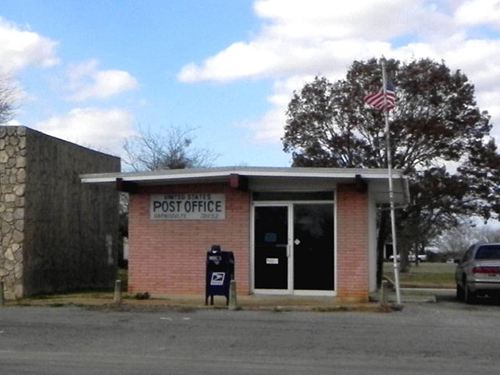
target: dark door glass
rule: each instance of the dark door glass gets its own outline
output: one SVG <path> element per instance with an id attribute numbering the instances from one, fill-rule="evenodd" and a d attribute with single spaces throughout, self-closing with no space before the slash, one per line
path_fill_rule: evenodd
<path id="1" fill-rule="evenodd" d="M 293 241 L 294 251 L 294 289 L 299 290 L 324 290 L 329 291 L 334 289 L 334 241 L 333 204 L 294 204 L 294 237 Z"/>
<path id="2" fill-rule="evenodd" d="M 274 206 L 272 207 L 255 207 L 255 236 L 254 240 L 255 248 L 255 288 L 260 289 L 287 289 L 288 285 L 288 258 L 287 254 L 288 236 L 288 207 Z"/>

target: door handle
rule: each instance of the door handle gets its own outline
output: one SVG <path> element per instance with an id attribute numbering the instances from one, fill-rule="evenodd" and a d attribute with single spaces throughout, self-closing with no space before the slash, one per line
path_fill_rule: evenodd
<path id="1" fill-rule="evenodd" d="M 286 256 L 289 257 L 290 257 L 290 249 L 291 245 L 287 244 L 276 244 L 275 247 L 280 248 L 286 248 Z"/>

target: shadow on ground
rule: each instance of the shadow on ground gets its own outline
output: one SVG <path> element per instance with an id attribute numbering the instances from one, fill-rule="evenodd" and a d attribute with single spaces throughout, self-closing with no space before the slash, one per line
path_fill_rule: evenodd
<path id="1" fill-rule="evenodd" d="M 478 296 L 476 301 L 474 305 L 496 306 L 500 306 L 500 296 Z M 447 294 L 445 295 L 436 295 L 436 300 L 438 303 L 441 302 L 445 302 L 461 304 L 465 304 L 466 303 L 457 299 L 455 294 Z"/>

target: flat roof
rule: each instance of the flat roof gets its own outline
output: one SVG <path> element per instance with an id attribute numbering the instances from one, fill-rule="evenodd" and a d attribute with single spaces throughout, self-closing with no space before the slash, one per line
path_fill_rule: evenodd
<path id="1" fill-rule="evenodd" d="M 235 175 L 247 178 L 252 189 L 258 191 L 262 189 L 270 191 L 293 191 L 297 189 L 315 191 L 324 190 L 336 183 L 356 183 L 360 178 L 366 182 L 376 201 L 382 203 L 388 203 L 388 169 L 338 168 L 296 167 L 238 167 L 195 168 L 163 170 L 140 172 L 104 173 L 92 174 L 85 174 L 80 176 L 83 183 L 105 184 L 112 184 L 118 181 L 129 183 L 139 186 L 152 186 L 165 185 L 227 182 L 230 177 Z M 394 193 L 398 203 L 407 203 L 409 199 L 408 181 L 401 170 L 393 170 Z"/>
<path id="2" fill-rule="evenodd" d="M 387 169 L 336 168 L 291 167 L 287 168 L 281 167 L 218 167 L 214 168 L 195 168 L 163 170 L 140 172 L 130 172 L 86 174 L 80 176 L 83 183 L 100 183 L 115 182 L 117 178 L 127 181 L 141 184 L 151 182 L 166 182 L 186 180 L 209 179 L 225 178 L 235 174 L 248 177 L 283 177 L 312 178 L 331 179 L 336 180 L 353 179 L 358 175 L 362 178 L 367 180 L 378 179 L 387 179 L 388 173 Z M 405 178 L 400 170 L 393 170 L 393 179 Z"/>

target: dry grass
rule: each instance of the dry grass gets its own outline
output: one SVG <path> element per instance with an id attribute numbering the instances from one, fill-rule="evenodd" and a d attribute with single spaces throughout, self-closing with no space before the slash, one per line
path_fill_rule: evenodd
<path id="1" fill-rule="evenodd" d="M 426 262 L 424 263 L 420 263 L 418 266 L 412 265 L 409 272 L 400 274 L 400 283 L 402 287 L 435 288 L 455 288 L 454 274 L 456 266 L 455 264 L 443 263 L 430 263 Z M 393 272 L 392 263 L 384 263 L 384 274 L 391 279 L 393 279 Z"/>

